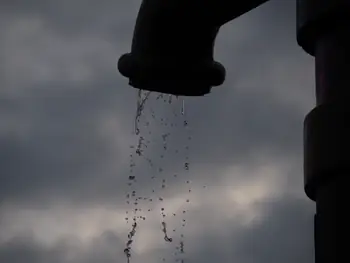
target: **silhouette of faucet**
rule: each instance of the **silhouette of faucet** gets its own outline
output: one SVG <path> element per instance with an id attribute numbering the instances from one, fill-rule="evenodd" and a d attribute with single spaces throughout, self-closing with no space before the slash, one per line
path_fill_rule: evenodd
<path id="1" fill-rule="evenodd" d="M 349 258 L 346 243 L 350 233 L 350 214 L 346 211 L 350 201 L 349 189 L 350 185 L 350 127 L 349 123 L 350 115 L 350 0 L 296 0 L 297 8 L 297 42 L 307 53 L 315 57 L 316 73 L 316 106 L 306 117 L 304 123 L 304 189 L 308 197 L 316 203 L 316 213 L 314 221 L 315 263 L 331 263 L 346 262 L 342 259 Z M 269 0 L 143 0 L 135 27 L 131 52 L 122 56 L 118 63 L 119 72 L 129 79 L 129 84 L 135 88 L 177 95 L 200 96 L 209 93 L 212 87 L 221 85 L 225 78 L 225 68 L 213 59 L 214 42 L 221 26 L 231 20 L 259 6 Z"/>
<path id="2" fill-rule="evenodd" d="M 121 74 L 128 78 L 131 86 L 140 89 L 177 95 L 194 96 L 200 96 L 209 93 L 212 87 L 221 85 L 225 78 L 225 68 L 218 62 L 214 61 L 213 56 L 215 39 L 221 26 L 233 19 L 268 1 L 268 0 L 174 0 L 143 0 L 137 18 L 132 44 L 131 52 L 122 56 L 118 62 L 118 68 Z"/>

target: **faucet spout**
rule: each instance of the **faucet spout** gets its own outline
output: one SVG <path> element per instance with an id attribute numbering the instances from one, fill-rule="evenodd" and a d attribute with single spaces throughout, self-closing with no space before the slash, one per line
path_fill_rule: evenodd
<path id="1" fill-rule="evenodd" d="M 192 96 L 200 96 L 209 93 L 212 87 L 221 85 L 225 78 L 225 68 L 213 58 L 215 40 L 221 26 L 231 20 L 268 1 L 267 0 L 168 0 L 143 0 L 137 18 L 130 52 L 121 56 L 118 62 L 118 68 L 121 74 L 129 79 L 129 84 L 135 88 L 177 95 Z"/>

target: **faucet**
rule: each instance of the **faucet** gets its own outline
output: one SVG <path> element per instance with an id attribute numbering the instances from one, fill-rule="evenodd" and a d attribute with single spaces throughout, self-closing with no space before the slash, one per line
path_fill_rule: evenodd
<path id="1" fill-rule="evenodd" d="M 349 258 L 346 244 L 350 231 L 350 216 L 346 211 L 350 201 L 349 189 L 350 185 L 350 153 L 350 127 L 349 123 L 350 115 L 350 80 L 349 76 L 350 62 L 350 0 L 296 0 L 297 10 L 297 41 L 304 51 L 315 58 L 316 92 L 316 107 L 305 117 L 304 124 L 304 191 L 309 198 L 316 203 L 316 213 L 314 217 L 314 246 L 316 263 L 333 263 L 344 262 L 343 258 Z M 119 72 L 129 79 L 129 84 L 134 88 L 186 96 L 202 96 L 210 92 L 212 87 L 221 85 L 225 78 L 225 68 L 213 58 L 214 42 L 221 26 L 268 1 L 267 0 L 143 0 L 137 19 L 130 53 L 121 56 L 118 62 Z"/>
<path id="2" fill-rule="evenodd" d="M 220 86 L 224 82 L 226 73 L 224 66 L 213 58 L 215 40 L 221 26 L 235 18 L 251 10 L 268 1 L 268 0 L 177 0 L 143 0 L 137 18 L 132 43 L 131 52 L 121 56 L 118 62 L 118 69 L 123 76 L 129 78 L 129 85 L 135 88 L 175 95 L 192 96 L 202 96 L 210 92 L 213 86 Z"/>

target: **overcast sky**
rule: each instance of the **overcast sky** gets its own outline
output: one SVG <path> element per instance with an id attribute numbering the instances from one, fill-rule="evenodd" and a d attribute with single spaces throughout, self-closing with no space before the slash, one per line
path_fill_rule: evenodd
<path id="1" fill-rule="evenodd" d="M 128 205 L 126 196 L 133 189 L 136 195 L 153 199 L 139 200 L 137 216 L 145 216 L 146 220 L 137 219 L 138 225 L 132 248 L 131 263 L 175 262 L 178 243 L 184 239 L 185 262 L 292 263 L 313 263 L 313 226 L 314 204 L 304 195 L 302 162 L 303 156 L 302 134 L 304 117 L 314 106 L 314 60 L 297 45 L 295 27 L 295 0 L 274 0 L 222 27 L 216 42 L 215 58 L 227 68 L 227 78 L 224 84 L 205 97 L 184 99 L 185 111 L 181 114 L 182 96 L 170 104 L 152 93 L 140 121 L 141 134 L 137 137 L 134 133 L 137 93 L 116 70 L 116 62 L 120 55 L 129 52 L 135 20 L 141 0 L 21 0 L 1 0 L 0 5 L 0 118 L 0 262 L 23 263 L 115 263 L 127 262 L 123 252 L 132 221 L 126 222 L 126 210 L 131 215 L 135 206 L 131 198 Z M 151 160 L 153 167 L 144 158 L 134 155 L 140 136 L 144 137 L 143 156 Z M 166 220 L 168 233 L 173 239 L 172 243 L 165 242 L 161 228 L 162 219 Z M 132 169 L 137 181 L 129 185 L 130 159 L 137 165 Z M 167 133 L 166 147 L 164 151 L 162 136 Z M 165 208 L 166 218 L 161 217 L 161 208 Z M 189 162 L 189 170 L 184 169 L 184 162 Z M 188 126 L 182 126 L 186 119 Z"/>

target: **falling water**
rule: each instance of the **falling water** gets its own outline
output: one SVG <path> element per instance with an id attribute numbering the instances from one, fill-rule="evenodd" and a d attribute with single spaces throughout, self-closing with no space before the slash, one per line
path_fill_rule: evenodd
<path id="1" fill-rule="evenodd" d="M 192 137 L 188 135 L 188 141 L 183 150 L 177 143 L 175 146 L 169 145 L 169 139 L 171 135 L 170 131 L 163 132 L 161 136 L 161 147 L 159 158 L 160 163 L 155 162 L 155 160 L 147 157 L 147 149 L 152 148 L 150 144 L 153 139 L 152 132 L 150 129 L 150 122 L 156 122 L 160 125 L 162 130 L 173 128 L 178 126 L 176 122 L 169 121 L 167 117 L 162 118 L 156 115 L 154 110 L 150 107 L 150 116 L 145 114 L 145 109 L 146 101 L 151 98 L 151 92 L 147 91 L 138 90 L 137 97 L 137 105 L 136 114 L 134 122 L 134 133 L 137 137 L 137 144 L 130 146 L 132 152 L 130 155 L 130 169 L 128 177 L 128 186 L 131 187 L 130 192 L 126 194 L 126 202 L 129 207 L 134 205 L 134 209 L 126 211 L 126 221 L 128 223 L 131 216 L 133 220 L 132 228 L 128 235 L 128 239 L 124 252 L 126 255 L 128 263 L 130 262 L 131 254 L 131 246 L 133 243 L 133 239 L 136 234 L 136 230 L 139 225 L 138 219 L 145 220 L 146 218 L 141 212 L 142 202 L 146 202 L 146 210 L 151 213 L 152 209 L 151 204 L 156 202 L 163 203 L 164 199 L 162 192 L 166 190 L 167 186 L 167 173 L 164 169 L 164 164 L 166 164 L 166 153 L 170 151 L 178 155 L 179 159 L 181 155 L 185 157 L 183 165 L 184 171 L 188 173 L 189 169 L 189 141 Z M 159 179 L 160 185 L 160 192 L 156 193 L 155 186 L 147 197 L 137 195 L 135 186 L 138 178 L 135 174 L 137 160 L 145 160 L 150 171 L 149 173 L 144 171 L 147 167 L 142 169 L 142 174 L 146 176 L 149 174 L 151 180 L 155 181 Z M 180 213 L 182 216 L 181 220 L 182 228 L 179 232 L 179 246 L 176 247 L 180 254 L 184 254 L 184 236 L 186 221 L 186 208 Z M 173 243 L 174 237 L 169 236 L 166 220 L 167 216 L 165 207 L 162 205 L 160 213 L 162 219 L 161 224 L 161 228 L 164 235 L 165 242 Z M 174 117 L 182 116 L 181 121 L 187 132 L 189 131 L 188 123 L 185 110 L 185 101 L 182 100 L 181 110 L 174 111 Z M 170 95 L 160 94 L 155 97 L 155 101 L 161 101 L 167 104 L 172 104 L 174 96 Z M 179 173 L 168 175 L 168 177 L 178 178 Z M 190 198 L 185 198 L 185 205 L 190 202 Z M 184 259 L 176 258 L 176 261 L 180 261 L 184 263 Z M 142 127 L 140 124 L 141 117 L 144 121 Z M 190 180 L 185 180 L 189 187 Z M 191 188 L 189 188 L 187 193 L 191 193 Z M 128 213 L 133 211 L 133 216 Z M 140 181 L 146 179 L 140 177 Z M 179 101 L 177 95 L 175 100 Z M 177 230 L 173 228 L 173 233 Z M 176 213 L 171 214 L 175 217 Z"/>
<path id="2" fill-rule="evenodd" d="M 135 152 L 130 154 L 130 167 L 128 179 L 128 186 L 132 186 L 137 182 L 136 177 L 134 173 L 134 169 L 136 165 L 134 157 L 134 153 L 138 157 L 144 157 L 144 151 L 147 147 L 149 142 L 145 137 L 140 135 L 140 130 L 139 123 L 144 107 L 145 103 L 150 96 L 151 92 L 146 92 L 144 96 L 143 95 L 142 90 L 138 90 L 137 106 L 135 120 L 134 132 L 138 137 L 137 145 L 130 146 L 130 149 Z M 132 229 L 128 235 L 128 240 L 124 252 L 127 258 L 127 262 L 130 263 L 131 253 L 131 246 L 133 242 L 133 237 L 136 235 L 137 219 L 145 220 L 147 217 L 137 214 L 143 210 L 138 207 L 140 201 L 148 199 L 146 197 L 136 196 L 136 190 L 131 188 L 131 195 L 129 192 L 126 196 L 127 200 L 126 203 L 130 206 L 130 198 L 134 199 L 132 202 L 135 207 L 133 210 L 133 220 Z M 127 224 L 129 221 L 129 211 L 126 211 L 126 218 Z"/>
<path id="3" fill-rule="evenodd" d="M 185 102 L 186 101 L 182 100 L 182 104 L 181 113 L 183 115 L 185 115 Z"/>
<path id="4" fill-rule="evenodd" d="M 133 225 L 132 224 L 132 229 L 128 235 L 128 240 L 126 246 L 125 250 L 124 248 L 124 253 L 125 253 L 127 257 L 127 262 L 129 263 L 130 261 L 131 255 L 130 248 L 131 250 L 131 245 L 133 241 L 133 239 L 132 239 L 136 232 L 137 222 L 136 224 L 136 219 L 133 221 L 135 221 Z"/>
<path id="5" fill-rule="evenodd" d="M 164 235 L 164 240 L 167 242 L 172 242 L 172 238 L 168 237 L 167 232 L 166 224 L 163 220 L 162 224 L 163 228 L 162 230 L 165 236 Z"/>
<path id="6" fill-rule="evenodd" d="M 151 93 L 150 91 L 145 93 L 145 95 L 142 99 L 142 90 L 138 90 L 137 107 L 135 121 L 135 134 L 139 136 L 140 130 L 138 126 L 139 121 L 143 111 L 144 105 L 148 98 Z"/>

